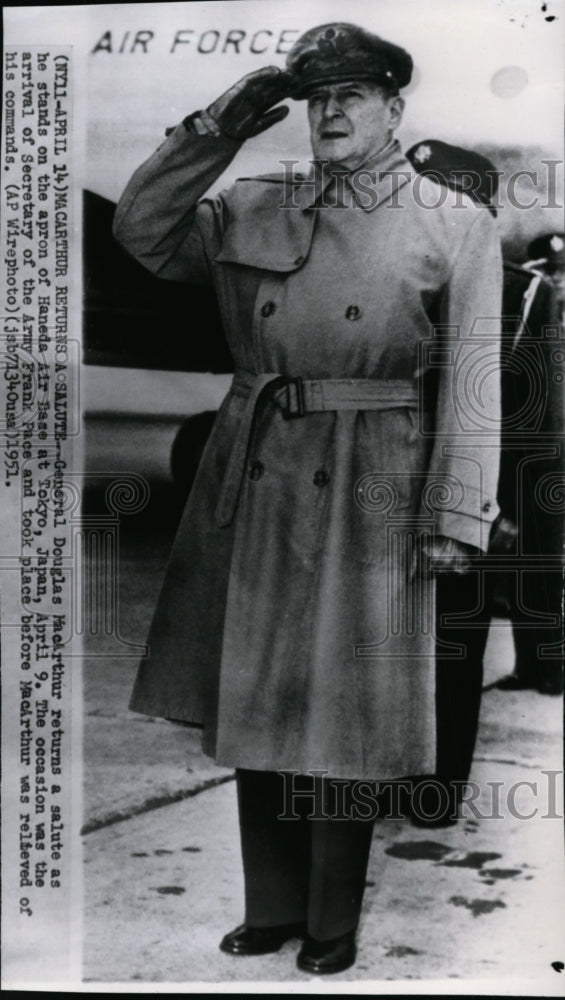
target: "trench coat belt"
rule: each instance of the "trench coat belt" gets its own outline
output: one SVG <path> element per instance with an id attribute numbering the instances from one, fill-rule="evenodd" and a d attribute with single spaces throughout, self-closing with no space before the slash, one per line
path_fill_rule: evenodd
<path id="1" fill-rule="evenodd" d="M 235 373 L 230 392 L 246 399 L 246 403 L 223 478 L 215 514 L 216 525 L 226 527 L 232 522 L 236 509 L 242 482 L 256 408 L 261 395 L 265 392 L 274 404 L 281 408 L 285 417 L 291 419 L 315 412 L 346 410 L 382 410 L 404 407 L 416 408 L 418 404 L 418 393 L 412 380 L 364 379 L 307 379 L 286 377 L 276 373 L 256 373 L 239 368 Z"/>

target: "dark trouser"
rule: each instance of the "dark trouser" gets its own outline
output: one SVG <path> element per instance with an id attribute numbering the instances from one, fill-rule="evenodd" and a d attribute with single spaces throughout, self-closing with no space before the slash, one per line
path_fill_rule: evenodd
<path id="1" fill-rule="evenodd" d="M 313 778 L 294 776 L 294 789 L 310 791 L 309 796 L 295 796 L 287 812 L 299 814 L 299 819 L 278 819 L 285 810 L 284 780 L 279 773 L 244 770 L 236 770 L 241 839 L 245 885 L 246 924 L 254 928 L 306 921 L 309 935 L 320 941 L 330 940 L 356 928 L 359 921 L 374 822 L 362 819 L 308 818 L 308 813 L 321 812 L 314 805 Z M 337 812 L 328 780 L 317 779 L 323 788 L 323 812 L 329 816 Z"/>
<path id="2" fill-rule="evenodd" d="M 511 596 L 513 633 L 516 652 L 515 674 L 526 684 L 537 687 L 547 682 L 563 689 L 564 635 L 562 613 L 563 576 L 560 571 L 550 570 L 544 573 L 526 570 L 522 572 L 517 586 L 513 581 L 514 592 Z M 535 623 L 536 613 L 540 623 Z"/>
<path id="3" fill-rule="evenodd" d="M 441 782 L 466 781 L 469 777 L 477 735 L 483 677 L 483 661 L 491 615 L 490 609 L 493 579 L 490 573 L 473 572 L 463 575 L 438 575 L 436 594 L 436 705 L 437 751 L 436 774 Z M 453 645 L 464 648 L 461 656 L 453 649 Z"/>
<path id="4" fill-rule="evenodd" d="M 469 777 L 477 735 L 483 679 L 483 662 L 492 611 L 493 596 L 496 580 L 493 572 L 483 571 L 460 575 L 438 575 L 436 595 L 436 700 L 437 752 L 436 775 L 445 784 L 451 781 L 465 782 Z M 516 653 L 516 672 L 520 679 L 534 687 L 548 679 L 562 686 L 563 625 L 547 623 L 550 614 L 559 620 L 562 583 L 560 572 L 537 573 L 526 570 L 520 574 L 508 573 L 508 594 Z M 462 657 L 449 652 L 449 644 L 464 648 Z"/>

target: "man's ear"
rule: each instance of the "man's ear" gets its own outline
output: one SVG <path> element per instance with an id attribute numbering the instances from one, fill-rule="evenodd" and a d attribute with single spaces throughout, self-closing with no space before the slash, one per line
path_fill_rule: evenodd
<path id="1" fill-rule="evenodd" d="M 400 95 L 396 95 L 389 100 L 389 110 L 390 126 L 394 131 L 401 123 L 405 106 L 405 101 Z"/>

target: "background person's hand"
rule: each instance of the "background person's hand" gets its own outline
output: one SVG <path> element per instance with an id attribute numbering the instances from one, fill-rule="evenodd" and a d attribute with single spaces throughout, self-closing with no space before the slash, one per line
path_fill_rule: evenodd
<path id="1" fill-rule="evenodd" d="M 461 575 L 470 571 L 472 564 L 471 559 L 482 554 L 478 548 L 448 537 L 438 535 L 431 538 L 423 538 L 416 554 L 416 564 L 415 569 L 418 574 L 427 578 L 433 575 L 442 574 L 452 574 Z"/>
<path id="2" fill-rule="evenodd" d="M 491 530 L 489 542 L 489 552 L 496 555 L 505 555 L 515 553 L 518 533 L 517 525 L 511 520 L 499 515 L 493 523 Z"/>
<path id="3" fill-rule="evenodd" d="M 287 73 L 274 66 L 270 66 L 248 74 L 212 103 L 206 110 L 224 136 L 234 139 L 243 140 L 257 135 L 284 119 L 289 111 L 288 106 L 272 107 L 290 94 L 289 78 Z"/>

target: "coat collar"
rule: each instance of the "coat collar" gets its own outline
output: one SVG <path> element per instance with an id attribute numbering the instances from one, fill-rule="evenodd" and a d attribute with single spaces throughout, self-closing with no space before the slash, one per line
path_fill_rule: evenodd
<path id="1" fill-rule="evenodd" d="M 335 184 L 336 175 L 345 175 L 345 181 L 356 204 L 366 211 L 371 211 L 390 199 L 412 177 L 413 168 L 402 152 L 398 140 L 392 140 L 386 147 L 355 171 L 331 171 L 313 160 L 313 169 L 310 176 L 301 181 L 293 193 L 293 203 L 303 211 L 320 207 L 324 207 L 322 195 L 328 193 L 327 203 L 331 208 L 332 200 L 330 186 Z"/>
<path id="2" fill-rule="evenodd" d="M 217 263 L 233 263 L 276 272 L 292 272 L 302 265 L 309 255 L 317 216 L 322 207 L 317 201 L 327 184 L 334 183 L 332 176 L 321 178 L 317 186 L 315 175 L 309 179 L 300 180 L 294 174 L 294 183 L 282 175 L 268 176 L 257 179 L 243 179 L 235 185 L 229 207 L 229 221 L 223 236 L 221 249 L 214 259 Z M 357 204 L 369 211 L 389 201 L 397 191 L 409 181 L 415 172 L 402 154 L 398 143 L 394 141 L 376 157 L 350 176 L 349 187 Z M 369 194 L 363 194 L 360 180 Z"/>

